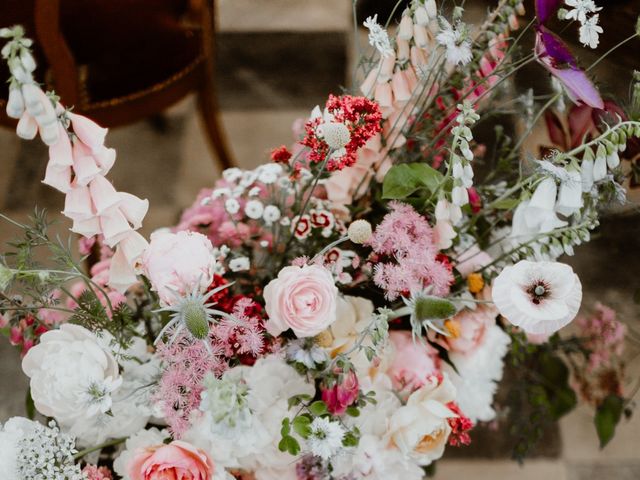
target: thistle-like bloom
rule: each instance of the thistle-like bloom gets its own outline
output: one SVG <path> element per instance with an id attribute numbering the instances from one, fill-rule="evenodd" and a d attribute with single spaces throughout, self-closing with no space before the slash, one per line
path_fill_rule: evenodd
<path id="1" fill-rule="evenodd" d="M 171 319 L 163 328 L 157 337 L 155 343 L 157 344 L 168 330 L 173 329 L 173 334 L 168 344 L 172 343 L 185 328 L 194 339 L 202 340 L 209 351 L 210 349 L 209 341 L 207 341 L 209 333 L 209 324 L 214 322 L 215 316 L 231 319 L 233 317 L 226 312 L 213 308 L 216 302 L 209 303 L 208 300 L 216 294 L 226 288 L 231 287 L 231 283 L 222 285 L 209 291 L 207 294 L 200 293 L 199 281 L 190 293 L 185 296 L 181 296 L 174 292 L 174 296 L 175 300 L 172 304 L 158 310 L 156 312 L 171 312 Z"/>

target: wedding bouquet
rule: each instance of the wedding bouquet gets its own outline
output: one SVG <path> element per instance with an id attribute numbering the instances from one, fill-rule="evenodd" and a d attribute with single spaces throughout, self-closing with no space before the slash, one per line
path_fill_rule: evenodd
<path id="1" fill-rule="evenodd" d="M 10 73 L 7 115 L 18 119 L 17 135 L 28 140 L 38 135 L 50 150 L 44 183 L 65 194 L 64 216 L 70 219 L 79 245 L 51 236 L 45 214 L 37 210 L 29 225 L 2 218 L 22 229 L 23 237 L 8 245 L 0 264 L 0 305 L 2 332 L 21 350 L 23 371 L 30 379 L 26 418 L 10 418 L 0 429 L 0 477 L 5 480 L 68 479 L 187 480 L 232 479 L 421 479 L 447 449 L 470 444 L 475 424 L 504 420 L 511 426 L 515 458 L 523 458 L 547 426 L 571 410 L 580 399 L 592 405 L 602 446 L 608 442 L 629 405 L 621 357 L 626 328 L 609 308 L 599 305 L 593 316 L 579 319 L 578 333 L 559 332 L 576 318 L 582 302 L 582 286 L 572 268 L 555 260 L 589 239 L 602 207 L 625 200 L 625 187 L 634 175 L 640 135 L 640 77 L 636 74 L 628 107 L 604 99 L 563 41 L 546 25 L 555 16 L 578 23 L 580 41 L 592 49 L 598 46 L 600 8 L 591 0 L 537 0 L 535 19 L 521 29 L 522 1 L 500 0 L 481 25 L 464 24 L 462 7 L 442 8 L 433 0 L 412 0 L 396 25 L 366 18 L 372 49 L 357 62 L 353 91 L 331 96 L 295 127 L 294 145 L 274 148 L 270 161 L 253 170 L 230 169 L 183 214 L 177 226 L 156 231 L 146 240 L 139 232 L 149 202 L 117 190 L 106 177 L 117 153 L 105 145 L 107 130 L 62 104 L 54 92 L 44 92 L 35 80 L 32 44 L 20 26 L 0 30 Z M 536 62 L 551 81 L 549 91 L 517 98 L 509 87 L 517 70 Z M 544 114 L 558 144 L 541 155 L 522 146 Z M 516 368 L 509 402 L 494 399 L 505 368 Z M 515 132 L 494 122 L 506 104 L 519 114 Z M 496 136 L 491 146 L 474 138 L 477 126 L 485 122 L 495 125 Z M 521 45 L 528 33 L 536 39 L 532 53 Z M 571 126 L 571 145 L 563 142 Z"/>

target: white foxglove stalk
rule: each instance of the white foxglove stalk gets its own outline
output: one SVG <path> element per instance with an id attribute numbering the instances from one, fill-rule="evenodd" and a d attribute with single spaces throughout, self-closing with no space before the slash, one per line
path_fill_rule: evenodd
<path id="1" fill-rule="evenodd" d="M 19 119 L 23 114 L 25 109 L 24 100 L 20 88 L 15 86 L 10 87 L 9 96 L 7 101 L 6 112 L 8 117 L 15 119 Z"/>
<path id="2" fill-rule="evenodd" d="M 462 186 L 455 186 L 452 190 L 452 202 L 453 204 L 461 207 L 469 203 L 469 199 L 467 189 Z"/>
<path id="3" fill-rule="evenodd" d="M 410 14 L 409 10 L 405 10 L 402 17 L 399 27 L 397 36 L 399 39 L 409 41 L 413 36 L 413 21 Z"/>
<path id="4" fill-rule="evenodd" d="M 617 168 L 620 164 L 620 159 L 617 151 L 614 150 L 611 154 L 607 156 L 607 166 L 612 170 Z"/>
<path id="5" fill-rule="evenodd" d="M 436 220 L 440 220 L 449 221 L 455 226 L 462 218 L 462 211 L 460 207 L 449 202 L 445 199 L 440 199 L 436 205 L 435 214 Z"/>
<path id="6" fill-rule="evenodd" d="M 542 219 L 548 216 L 548 213 L 554 211 L 557 193 L 557 186 L 555 180 L 552 178 L 544 178 L 537 187 L 528 205 L 526 221 L 529 226 L 532 227 L 541 223 Z"/>
<path id="7" fill-rule="evenodd" d="M 512 266 L 506 267 L 494 281 L 492 291 L 493 301 L 503 317 L 513 324 L 522 328 L 525 332 L 533 334 L 552 334 L 571 322 L 577 314 L 582 300 L 582 287 L 579 279 L 570 266 L 554 262 L 532 262 L 524 260 Z"/>
<path id="8" fill-rule="evenodd" d="M 584 192 L 590 192 L 593 186 L 594 180 L 594 159 L 587 159 L 582 161 L 581 168 L 582 190 Z"/>
<path id="9" fill-rule="evenodd" d="M 437 18 L 438 13 L 436 4 L 435 0 L 426 0 L 425 4 L 425 8 L 428 14 L 429 18 L 433 20 L 433 19 Z"/>
<path id="10" fill-rule="evenodd" d="M 566 172 L 569 178 L 563 181 L 560 188 L 556 210 L 562 214 L 568 216 L 580 210 L 583 206 L 582 189 L 582 180 L 580 172 L 576 171 Z"/>
<path id="11" fill-rule="evenodd" d="M 34 117 L 29 114 L 28 112 L 24 112 L 22 116 L 18 122 L 16 130 L 16 134 L 21 138 L 27 140 L 32 140 L 37 135 L 38 129 L 38 125 Z"/>
<path id="12" fill-rule="evenodd" d="M 428 25 L 430 21 L 429 14 L 425 6 L 420 5 L 416 8 L 414 12 L 414 16 L 415 20 L 418 25 L 426 26 Z"/>
<path id="13" fill-rule="evenodd" d="M 607 160 L 606 156 L 598 155 L 595 161 L 593 171 L 593 180 L 596 182 L 603 180 L 607 174 Z"/>

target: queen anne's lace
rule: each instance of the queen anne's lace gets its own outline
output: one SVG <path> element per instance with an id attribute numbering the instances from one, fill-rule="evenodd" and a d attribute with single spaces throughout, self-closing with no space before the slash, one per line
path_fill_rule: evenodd
<path id="1" fill-rule="evenodd" d="M 71 436 L 61 433 L 55 422 L 51 421 L 48 427 L 38 424 L 34 427 L 34 431 L 20 439 L 18 443 L 19 449 L 17 461 L 18 477 L 22 480 L 85 480 L 85 477 L 81 471 L 79 465 L 74 464 L 74 454 L 78 452 L 75 447 L 75 440 Z"/>

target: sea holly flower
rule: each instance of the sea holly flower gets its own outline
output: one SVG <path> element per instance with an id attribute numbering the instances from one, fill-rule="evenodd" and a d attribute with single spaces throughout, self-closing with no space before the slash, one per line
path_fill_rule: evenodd
<path id="1" fill-rule="evenodd" d="M 598 109 L 604 108 L 604 103 L 599 93 L 583 70 L 578 67 L 575 58 L 561 39 L 543 26 L 537 28 L 535 51 L 537 60 L 555 77 L 563 84 L 567 93 L 572 101 L 579 104 L 583 103 Z"/>

